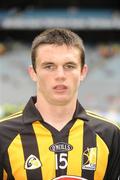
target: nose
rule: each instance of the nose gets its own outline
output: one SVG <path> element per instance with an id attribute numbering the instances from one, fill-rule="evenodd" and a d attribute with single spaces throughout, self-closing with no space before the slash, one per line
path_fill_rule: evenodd
<path id="1" fill-rule="evenodd" d="M 65 72 L 63 67 L 58 67 L 56 71 L 56 80 L 65 80 Z"/>

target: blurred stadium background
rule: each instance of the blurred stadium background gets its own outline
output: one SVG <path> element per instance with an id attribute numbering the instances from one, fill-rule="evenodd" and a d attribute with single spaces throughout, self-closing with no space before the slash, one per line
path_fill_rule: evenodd
<path id="1" fill-rule="evenodd" d="M 103 115 L 109 119 L 115 120 L 116 122 L 120 123 L 120 1 L 118 0 L 90 0 L 68 0 L 60 1 L 50 0 L 52 1 L 44 0 L 11 0 L 13 1 L 5 0 L 1 0 L 0 5 L 0 117 L 1 117 L 19 110 L 24 107 L 25 104 L 31 95 L 35 95 L 35 85 L 30 79 L 27 72 L 27 67 L 31 62 L 30 53 L 31 43 L 35 35 L 47 28 L 56 27 L 63 27 L 72 29 L 82 37 L 85 43 L 86 49 L 86 61 L 89 66 L 89 74 L 85 81 L 80 88 L 79 97 L 82 104 L 85 108 Z"/>

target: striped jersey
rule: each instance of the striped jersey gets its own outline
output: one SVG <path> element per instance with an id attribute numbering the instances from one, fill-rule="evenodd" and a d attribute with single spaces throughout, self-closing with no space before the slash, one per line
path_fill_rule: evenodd
<path id="1" fill-rule="evenodd" d="M 36 98 L 32 96 L 24 109 L 24 110 L 1 120 L 0 123 L 0 180 L 54 180 L 52 179 L 61 180 L 75 179 L 100 180 L 118 180 L 120 175 L 120 131 L 118 127 L 107 121 L 102 117 L 95 114 L 87 111 L 77 102 L 76 110 L 71 121 L 68 122 L 63 129 L 59 131 L 44 121 L 42 117 L 38 111 L 35 106 Z"/>

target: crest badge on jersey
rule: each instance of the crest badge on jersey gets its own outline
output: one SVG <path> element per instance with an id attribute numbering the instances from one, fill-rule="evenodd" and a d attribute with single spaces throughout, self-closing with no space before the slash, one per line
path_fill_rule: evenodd
<path id="1" fill-rule="evenodd" d="M 25 163 L 25 169 L 30 170 L 36 169 L 42 166 L 41 165 L 41 164 L 39 160 L 36 156 L 31 154 L 27 159 Z"/>
<path id="2" fill-rule="evenodd" d="M 87 170 L 96 170 L 97 155 L 97 148 L 95 147 L 92 148 L 87 148 L 83 153 L 83 154 L 82 169 Z"/>

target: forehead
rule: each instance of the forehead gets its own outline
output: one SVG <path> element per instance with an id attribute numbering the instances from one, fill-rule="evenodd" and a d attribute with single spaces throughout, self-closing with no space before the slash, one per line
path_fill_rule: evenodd
<path id="1" fill-rule="evenodd" d="M 59 60 L 57 61 L 61 60 L 59 61 L 65 60 L 76 61 L 74 60 L 78 61 L 80 58 L 80 53 L 81 53 L 79 49 L 76 47 L 64 45 L 56 45 L 46 44 L 44 45 L 40 45 L 37 49 L 36 53 L 36 57 L 37 61 L 41 61 L 40 62 L 49 60 L 50 61 Z"/>

